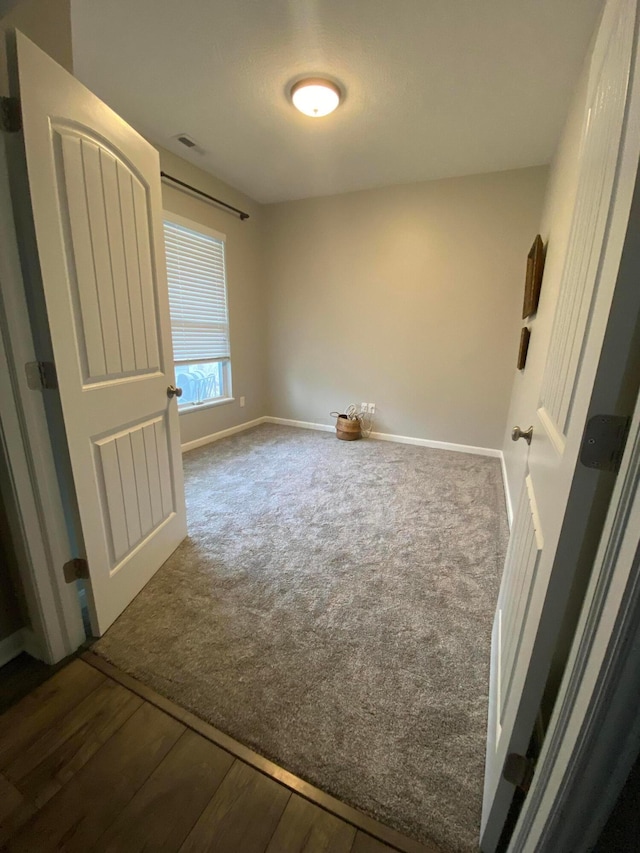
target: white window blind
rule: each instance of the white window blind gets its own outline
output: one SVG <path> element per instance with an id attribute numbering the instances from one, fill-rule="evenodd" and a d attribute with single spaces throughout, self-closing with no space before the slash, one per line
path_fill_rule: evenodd
<path id="1" fill-rule="evenodd" d="M 229 330 L 225 271 L 225 241 L 166 220 L 164 227 L 174 359 L 177 364 L 203 362 L 230 357 Z"/>

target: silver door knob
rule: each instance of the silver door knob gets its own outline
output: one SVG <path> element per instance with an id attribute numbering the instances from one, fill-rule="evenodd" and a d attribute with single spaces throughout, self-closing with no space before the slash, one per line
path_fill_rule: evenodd
<path id="1" fill-rule="evenodd" d="M 182 396 L 182 388 L 173 385 L 169 385 L 167 389 L 167 395 L 169 398 Z"/>
<path id="2" fill-rule="evenodd" d="M 514 442 L 521 438 L 525 439 L 525 440 L 529 446 L 531 443 L 533 432 L 533 426 L 530 426 L 527 430 L 523 431 L 519 426 L 515 426 L 512 430 L 511 437 Z"/>

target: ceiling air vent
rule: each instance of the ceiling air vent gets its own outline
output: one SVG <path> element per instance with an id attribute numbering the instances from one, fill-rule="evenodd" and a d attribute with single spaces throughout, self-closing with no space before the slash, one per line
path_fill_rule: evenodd
<path id="1" fill-rule="evenodd" d="M 204 149 L 192 138 L 188 134 L 181 133 L 174 137 L 177 141 L 189 149 L 201 154 L 204 154 Z"/>

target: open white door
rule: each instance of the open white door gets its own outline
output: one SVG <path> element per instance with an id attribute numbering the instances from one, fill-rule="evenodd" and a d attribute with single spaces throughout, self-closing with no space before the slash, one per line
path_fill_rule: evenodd
<path id="1" fill-rule="evenodd" d="M 483 853 L 495 851 L 513 798 L 514 785 L 502 776 L 507 755 L 526 755 L 582 546 L 587 542 L 598 478 L 606 476 L 582 467 L 578 461 L 585 425 L 603 399 L 598 389 L 610 385 L 613 392 L 622 369 L 600 358 L 605 330 L 610 313 L 637 174 L 640 151 L 636 0 L 608 0 L 593 52 L 579 166 L 579 178 L 571 229 L 537 411 L 530 414 L 533 433 L 526 472 L 516 510 L 493 629 L 489 720 L 481 840 Z"/>
<path id="2" fill-rule="evenodd" d="M 16 32 L 17 67 L 28 180 L 44 296 L 92 596 L 94 632 L 103 633 L 132 600 L 187 534 L 177 404 L 166 393 L 174 377 L 163 239 L 159 160 L 156 150 L 101 101 L 21 34 Z"/>

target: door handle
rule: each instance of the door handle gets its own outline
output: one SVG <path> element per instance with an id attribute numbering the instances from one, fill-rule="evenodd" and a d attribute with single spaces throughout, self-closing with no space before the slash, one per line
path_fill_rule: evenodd
<path id="1" fill-rule="evenodd" d="M 514 426 L 512 430 L 511 437 L 514 442 L 521 438 L 525 439 L 525 440 L 529 446 L 531 443 L 533 432 L 533 426 L 530 426 L 527 430 L 523 431 L 519 426 Z"/>
<path id="2" fill-rule="evenodd" d="M 167 389 L 167 395 L 169 398 L 182 396 L 182 388 L 173 385 L 169 385 Z"/>

